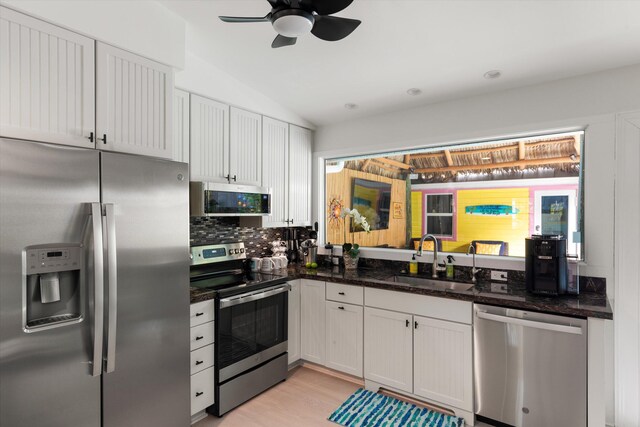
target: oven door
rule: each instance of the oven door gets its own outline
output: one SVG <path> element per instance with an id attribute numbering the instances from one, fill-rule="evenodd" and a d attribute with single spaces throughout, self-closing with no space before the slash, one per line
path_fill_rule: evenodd
<path id="1" fill-rule="evenodd" d="M 217 340 L 216 344 L 218 355 L 216 363 L 219 371 L 219 384 L 224 382 L 287 351 L 288 309 L 288 292 L 291 286 L 285 283 L 248 293 L 226 297 L 219 300 L 217 316 L 215 320 L 217 327 Z"/>

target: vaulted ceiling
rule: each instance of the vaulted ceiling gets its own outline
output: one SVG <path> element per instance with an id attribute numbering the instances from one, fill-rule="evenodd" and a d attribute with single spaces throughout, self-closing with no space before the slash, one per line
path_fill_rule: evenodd
<path id="1" fill-rule="evenodd" d="M 326 42 L 309 35 L 299 39 L 295 46 L 273 49 L 269 46 L 276 34 L 269 23 L 229 24 L 219 21 L 217 15 L 265 16 L 271 8 L 267 0 L 162 0 L 161 3 L 184 18 L 188 24 L 188 49 L 253 88 L 318 125 L 425 104 L 469 96 L 640 63 L 640 1 L 604 0 L 457 0 L 358 0 L 336 16 L 359 19 L 363 22 L 349 37 L 337 42 Z M 502 72 L 501 78 L 491 80 L 483 77 L 486 72 L 496 69 Z M 405 92 L 411 88 L 419 88 L 423 93 L 412 97 Z M 343 106 L 348 103 L 358 104 L 358 108 L 349 110 Z"/>

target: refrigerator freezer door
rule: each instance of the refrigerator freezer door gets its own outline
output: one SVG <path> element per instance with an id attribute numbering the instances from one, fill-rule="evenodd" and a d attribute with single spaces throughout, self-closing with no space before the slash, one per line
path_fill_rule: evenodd
<path id="1" fill-rule="evenodd" d="M 0 426 L 64 427 L 69 426 L 100 426 L 100 376 L 91 376 L 91 361 L 93 354 L 91 303 L 93 279 L 92 253 L 85 251 L 85 266 L 76 277 L 78 287 L 65 287 L 64 274 L 60 273 L 60 296 L 62 300 L 72 298 L 67 290 L 74 289 L 82 295 L 79 303 L 82 321 L 26 333 L 23 329 L 23 303 L 42 304 L 40 296 L 35 294 L 22 296 L 26 280 L 23 270 L 26 266 L 24 247 L 45 244 L 83 244 L 85 250 L 92 247 L 92 234 L 90 224 L 90 203 L 100 202 L 99 173 L 99 155 L 96 151 L 0 138 Z M 59 302 L 48 303 L 40 307 L 45 312 Z"/>
<path id="2" fill-rule="evenodd" d="M 116 358 L 106 362 L 114 371 L 103 373 L 103 427 L 151 426 L 158 427 L 188 426 L 190 422 L 189 295 L 189 253 L 188 170 L 186 164 L 135 156 L 110 153 L 102 153 L 102 200 L 105 205 L 113 204 L 113 223 L 110 229 L 115 230 L 117 246 L 117 320 L 108 319 L 105 333 L 107 345 L 106 354 Z M 111 277 L 107 277 L 105 295 L 110 295 Z M 115 350 L 112 341 L 114 331 L 108 329 L 115 324 Z M 112 262 L 107 254 L 106 265 Z"/>

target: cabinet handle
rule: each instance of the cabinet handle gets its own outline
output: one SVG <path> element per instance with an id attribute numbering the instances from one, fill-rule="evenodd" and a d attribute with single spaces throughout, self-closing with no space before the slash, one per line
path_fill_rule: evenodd
<path id="1" fill-rule="evenodd" d="M 202 339 L 205 337 L 201 336 L 196 336 L 195 340 L 197 341 Z"/>
<path id="2" fill-rule="evenodd" d="M 198 317 L 204 314 L 205 313 L 199 312 L 194 315 L 197 317 Z"/>
<path id="3" fill-rule="evenodd" d="M 236 182 L 236 175 L 234 175 L 232 179 L 233 179 L 234 182 Z"/>
<path id="4" fill-rule="evenodd" d="M 338 309 L 343 310 L 344 310 L 344 307 L 343 306 L 339 306 Z"/>
<path id="5" fill-rule="evenodd" d="M 407 318 L 406 323 L 406 327 L 409 327 L 410 322 Z"/>
<path id="6" fill-rule="evenodd" d="M 97 140 L 103 141 L 103 144 L 107 144 L 107 138 L 106 134 L 103 134 L 103 138 L 97 138 Z"/>
<path id="7" fill-rule="evenodd" d="M 204 392 L 196 392 L 196 397 L 198 397 L 204 394 Z"/>
<path id="8" fill-rule="evenodd" d="M 338 294 L 343 296 L 346 294 L 344 292 L 339 292 Z"/>
<path id="9" fill-rule="evenodd" d="M 225 176 L 225 180 L 226 178 L 229 184 L 231 181 L 230 174 L 229 174 Z"/>
<path id="10" fill-rule="evenodd" d="M 90 140 L 89 141 L 93 143 L 94 141 L 94 133 L 92 132 L 91 131 L 89 137 L 86 138 Z"/>
<path id="11" fill-rule="evenodd" d="M 293 222 L 293 217 L 292 219 L 291 217 L 290 221 L 293 225 L 294 220 Z"/>
<path id="12" fill-rule="evenodd" d="M 414 323 L 414 329 L 417 329 L 418 327 L 418 323 L 416 320 Z"/>
<path id="13" fill-rule="evenodd" d="M 201 364 L 205 362 L 202 361 L 196 361 L 195 366 L 196 364 L 196 366 Z"/>

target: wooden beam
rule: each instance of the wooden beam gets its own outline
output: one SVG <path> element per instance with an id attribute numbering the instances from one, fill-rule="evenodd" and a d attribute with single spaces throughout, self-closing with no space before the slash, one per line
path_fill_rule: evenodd
<path id="1" fill-rule="evenodd" d="M 434 152 L 432 153 L 416 153 L 411 155 L 413 159 L 422 158 L 440 158 L 442 157 L 442 153 L 440 152 Z"/>
<path id="2" fill-rule="evenodd" d="M 448 166 L 453 166 L 453 162 L 452 158 L 451 153 L 449 150 L 445 150 L 444 153 L 446 160 Z"/>
<path id="3" fill-rule="evenodd" d="M 381 162 L 379 162 L 379 159 L 372 159 L 373 163 L 372 165 L 386 170 L 393 173 L 401 173 L 401 172 L 398 167 L 390 166 L 387 165 Z"/>
<path id="4" fill-rule="evenodd" d="M 365 172 L 367 167 L 368 167 L 371 161 L 371 159 L 366 159 L 362 165 L 361 170 L 361 171 Z"/>
<path id="5" fill-rule="evenodd" d="M 492 163 L 477 165 L 471 165 L 433 168 L 416 169 L 414 173 L 431 173 L 456 172 L 470 170 L 478 170 L 495 169 L 525 166 L 537 166 L 549 164 L 575 163 L 579 163 L 580 156 L 575 156 L 575 160 L 570 157 L 561 157 L 540 159 L 522 160 L 498 163 Z"/>
<path id="6" fill-rule="evenodd" d="M 411 155 L 410 154 L 406 154 L 405 156 L 404 154 L 404 163 L 410 165 L 411 157 Z"/>
<path id="7" fill-rule="evenodd" d="M 405 163 L 401 162 L 391 159 L 386 158 L 382 157 L 384 158 L 376 158 L 372 160 L 376 160 L 374 161 L 385 163 L 389 165 L 394 166 L 401 169 L 410 169 L 411 167 L 410 165 Z"/>
<path id="8" fill-rule="evenodd" d="M 575 148 L 576 155 L 580 156 L 581 154 L 581 148 L 580 141 L 578 137 L 575 137 L 574 140 L 574 150 Z"/>
<path id="9" fill-rule="evenodd" d="M 525 150 L 526 150 L 524 141 L 520 141 L 519 143 L 518 152 L 518 159 L 521 160 L 525 160 Z M 520 169 L 524 169 L 525 167 L 524 165 L 520 165 L 519 167 Z"/>

